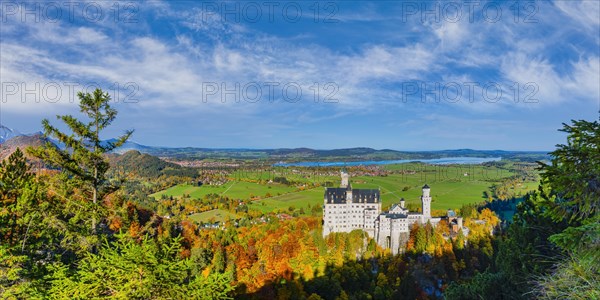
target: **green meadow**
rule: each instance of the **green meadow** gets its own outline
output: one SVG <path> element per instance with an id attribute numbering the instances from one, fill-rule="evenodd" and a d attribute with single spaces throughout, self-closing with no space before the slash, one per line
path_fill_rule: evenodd
<path id="1" fill-rule="evenodd" d="M 233 213 L 220 209 L 212 210 L 200 213 L 196 213 L 189 216 L 190 219 L 197 222 L 224 222 L 230 219 L 236 219 L 240 217 Z"/>
<path id="2" fill-rule="evenodd" d="M 464 204 L 481 202 L 487 199 L 483 195 L 484 191 L 489 191 L 492 182 L 477 180 L 468 180 L 432 180 L 427 182 L 431 189 L 432 203 L 432 209 L 456 209 L 460 207 Z M 388 207 L 404 198 L 407 204 L 420 205 L 420 198 L 422 191 L 423 182 L 414 178 L 391 176 L 387 177 L 365 178 L 365 183 L 353 184 L 353 188 L 380 188 L 383 207 Z M 524 193 L 537 187 L 537 182 L 522 183 L 518 188 L 517 193 Z"/>
<path id="3" fill-rule="evenodd" d="M 273 212 L 277 212 L 281 210 L 287 210 L 291 207 L 297 209 L 304 208 L 306 213 L 311 213 L 307 206 L 321 205 L 323 204 L 324 188 L 321 187 L 303 191 L 296 192 L 250 202 L 249 205 L 249 209 L 258 210 L 264 213 Z"/>
<path id="4" fill-rule="evenodd" d="M 241 181 L 232 181 L 220 186 L 204 185 L 199 187 L 191 184 L 181 184 L 151 195 L 150 196 L 156 199 L 160 199 L 162 195 L 172 196 L 176 198 L 184 195 L 189 194 L 191 198 L 201 198 L 206 195 L 212 193 L 221 195 L 236 199 L 249 199 L 256 196 L 265 197 L 267 193 L 273 196 L 286 193 L 293 192 L 297 188 L 275 183 L 263 185 L 256 183 Z"/>
<path id="5" fill-rule="evenodd" d="M 350 179 L 353 188 L 380 189 L 384 209 L 405 198 L 407 205 L 420 205 L 421 188 L 425 183 L 431 187 L 432 209 L 437 210 L 456 209 L 465 204 L 485 201 L 484 192 L 489 191 L 492 185 L 499 182 L 503 179 L 517 174 L 517 166 L 510 164 L 501 167 L 477 165 L 459 165 L 439 166 L 416 163 L 389 165 L 384 167 L 395 172 L 386 176 L 357 176 Z M 309 207 L 323 204 L 324 187 L 320 187 L 301 191 L 297 191 L 296 187 L 273 183 L 264 184 L 242 181 L 232 181 L 220 186 L 195 186 L 187 184 L 178 185 L 152 195 L 157 199 L 162 195 L 177 197 L 188 194 L 193 198 L 200 198 L 209 193 L 215 193 L 236 199 L 247 200 L 258 195 L 262 199 L 249 202 L 249 208 L 263 212 L 275 212 L 295 210 L 304 208 L 306 214 L 310 213 Z M 339 176 L 299 173 L 293 168 L 287 169 L 277 168 L 271 172 L 238 172 L 230 177 L 248 180 L 267 180 L 277 176 L 284 176 L 289 180 L 300 182 L 317 182 L 322 183 L 326 181 L 334 182 L 334 186 L 339 185 Z M 523 194 L 537 187 L 537 179 L 519 183 L 514 191 L 515 195 Z"/>

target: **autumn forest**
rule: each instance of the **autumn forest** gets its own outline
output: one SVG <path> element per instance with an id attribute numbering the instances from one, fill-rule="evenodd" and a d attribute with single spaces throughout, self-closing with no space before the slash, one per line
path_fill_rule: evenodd
<path id="1" fill-rule="evenodd" d="M 226 168 L 198 167 L 137 152 L 115 152 L 136 132 L 128 131 L 112 140 L 100 139 L 101 134 L 117 117 L 117 111 L 110 106 L 110 97 L 101 90 L 78 94 L 81 115 L 61 115 L 55 120 L 43 120 L 45 144 L 16 149 L 0 163 L 0 298 L 8 299 L 329 299 L 600 299 L 600 222 L 600 123 L 575 119 L 561 128 L 569 137 L 552 152 L 549 160 L 526 162 L 526 167 L 488 184 L 486 190 L 476 190 L 481 199 L 453 207 L 470 232 L 450 234 L 446 220 L 435 226 L 413 223 L 403 253 L 393 255 L 359 230 L 322 236 L 322 187 L 332 183 L 338 168 L 332 167 L 322 170 L 334 174 L 320 182 L 303 182 L 298 175 L 268 179 L 237 179 L 237 186 L 218 187 L 232 180 L 233 173 Z M 290 195 L 297 192 L 305 193 L 316 202 L 288 207 L 266 207 L 272 197 Z M 272 183 L 269 193 L 244 198 L 224 191 L 230 188 L 247 189 Z M 358 175 L 385 178 L 394 174 L 390 169 L 355 167 L 348 170 Z M 179 197 L 162 191 L 178 187 L 221 190 L 196 196 L 184 191 Z M 509 161 L 488 165 L 498 169 L 515 164 Z M 433 209 L 433 215 L 444 216 L 447 208 Z M 531 182 L 531 188 L 518 191 L 527 182 Z M 234 163 L 253 165 L 251 159 Z"/>

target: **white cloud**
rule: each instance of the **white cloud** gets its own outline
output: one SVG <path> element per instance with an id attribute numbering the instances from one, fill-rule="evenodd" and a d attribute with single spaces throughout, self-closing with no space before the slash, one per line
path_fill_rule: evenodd
<path id="1" fill-rule="evenodd" d="M 532 82 L 539 86 L 539 91 L 536 97 L 542 103 L 558 103 L 562 101 L 561 83 L 561 79 L 552 66 L 548 61 L 540 58 L 533 57 L 520 53 L 511 53 L 503 58 L 501 65 L 501 69 L 504 77 L 510 81 L 516 82 L 521 85 Z"/>
<path id="2" fill-rule="evenodd" d="M 573 72 L 569 79 L 565 84 L 569 91 L 583 98 L 597 103 L 600 99 L 600 60 L 598 56 L 585 59 L 583 58 L 573 64 Z"/>
<path id="3" fill-rule="evenodd" d="M 581 26 L 598 34 L 598 30 L 600 25 L 600 2 L 596 1 L 588 1 L 584 0 L 582 1 L 555 1 L 554 4 L 565 14 L 577 22 L 579 26 Z"/>
<path id="4" fill-rule="evenodd" d="M 467 37 L 472 37 L 466 21 L 461 22 L 444 22 L 437 24 L 438 26 L 433 27 L 433 31 L 437 37 L 440 41 L 440 47 L 443 49 L 454 50 L 462 44 Z"/>
<path id="5" fill-rule="evenodd" d="M 87 26 L 73 26 L 68 23 L 62 22 L 49 22 L 43 21 L 41 22 L 19 22 L 23 29 L 27 30 L 29 34 L 29 38 L 39 42 L 52 43 L 52 44 L 72 47 L 76 47 L 82 45 L 100 44 L 101 43 L 109 42 L 109 38 L 102 32 L 102 28 L 97 26 L 94 28 Z"/>
<path id="6" fill-rule="evenodd" d="M 416 45 L 407 47 L 388 47 L 383 45 L 379 45 L 365 49 L 362 53 L 351 57 L 345 57 L 340 63 L 340 67 L 346 70 L 343 72 L 352 78 L 352 82 L 359 82 L 363 80 L 378 79 L 386 80 L 389 79 L 396 81 L 402 78 L 409 78 L 414 76 L 419 72 L 425 71 L 431 66 L 434 58 L 430 52 L 420 45 Z"/>
<path id="7" fill-rule="evenodd" d="M 539 100 L 539 105 L 544 105 L 549 104 L 553 105 L 567 102 L 577 101 L 577 98 L 596 102 L 599 98 L 598 82 L 600 82 L 599 57 L 583 58 L 576 62 L 572 63 L 572 72 L 564 75 L 557 73 L 553 65 L 546 60 L 533 56 L 529 56 L 522 53 L 511 53 L 504 58 L 502 62 L 501 68 L 503 75 L 507 80 L 517 82 L 522 86 L 530 82 L 534 83 L 539 87 L 539 91 L 535 97 Z"/>
<path id="8" fill-rule="evenodd" d="M 502 75 L 497 81 L 535 82 L 540 86 L 539 95 L 540 105 L 562 103 L 571 92 L 591 98 L 598 81 L 598 58 L 589 56 L 573 63 L 572 74 L 559 73 L 554 64 L 542 51 L 552 45 L 541 36 L 523 33 L 532 28 L 516 24 L 475 24 L 467 22 L 433 24 L 421 24 L 417 31 L 424 33 L 415 40 L 400 45 L 384 42 L 357 46 L 354 51 L 340 52 L 323 46 L 251 31 L 242 25 L 225 23 L 217 14 L 205 19 L 199 10 L 175 11 L 166 2 L 160 2 L 161 18 L 173 17 L 176 24 L 185 23 L 193 32 L 177 33 L 173 40 L 144 34 L 116 35 L 109 36 L 107 27 L 84 27 L 61 23 L 29 25 L 31 41 L 17 48 L 17 42 L 7 40 L 3 45 L 2 68 L 3 78 L 47 82 L 56 78 L 89 82 L 97 79 L 103 82 L 136 82 L 140 88 L 138 95 L 141 107 L 177 110 L 183 108 L 198 112 L 233 110 L 245 115 L 253 116 L 270 104 L 245 106 L 228 102 L 223 104 L 218 97 L 202 104 L 202 82 L 226 83 L 230 87 L 237 83 L 276 81 L 282 83 L 297 82 L 303 85 L 305 97 L 312 97 L 309 87 L 316 82 L 322 85 L 329 82 L 335 82 L 339 87 L 336 97 L 342 103 L 330 107 L 335 111 L 331 116 L 342 116 L 350 111 L 359 112 L 382 110 L 391 105 L 396 107 L 401 96 L 396 83 L 407 81 L 454 80 L 462 77 L 474 81 L 488 81 L 477 77 L 477 71 L 482 68 L 496 69 Z M 310 116 L 312 109 L 300 109 L 298 105 L 291 108 L 300 120 L 322 120 L 320 115 Z M 492 112 L 495 108 L 464 102 L 462 107 L 471 111 Z M 61 47 L 82 54 L 78 59 L 62 56 Z M 372 15 L 365 18 L 384 21 L 377 11 L 372 10 Z M 573 15 L 578 11 L 569 6 L 565 7 L 560 8 Z M 475 72 L 454 70 L 455 66 L 468 67 Z M 47 42 L 52 44 L 43 50 L 33 50 Z M 580 20 L 597 24 L 589 20 L 587 12 Z M 23 112 L 29 106 L 18 106 Z M 420 24 L 401 24 L 407 27 Z M 580 11 L 586 7 L 574 6 Z M 8 110 L 17 109 L 13 104 Z"/>

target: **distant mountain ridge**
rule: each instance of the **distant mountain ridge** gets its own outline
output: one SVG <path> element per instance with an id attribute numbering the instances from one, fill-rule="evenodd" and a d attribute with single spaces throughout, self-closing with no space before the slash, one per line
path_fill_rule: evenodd
<path id="1" fill-rule="evenodd" d="M 146 153 L 149 154 L 152 150 L 154 147 L 147 146 L 139 144 L 135 142 L 129 141 L 127 141 L 120 147 L 114 150 L 113 153 L 122 154 L 132 150 L 138 151 L 142 153 Z M 104 142 L 115 142 L 118 140 L 114 139 L 110 139 Z"/>
<path id="2" fill-rule="evenodd" d="M 17 131 L 5 126 L 1 124 L 0 125 L 0 143 L 2 143 L 14 137 L 22 135 L 21 133 Z"/>
<path id="3" fill-rule="evenodd" d="M 143 145 L 129 140 L 122 147 L 115 149 L 112 153 L 123 154 L 131 150 L 155 156 L 182 159 L 257 159 L 273 161 L 283 160 L 290 161 L 309 161 L 342 159 L 350 161 L 365 160 L 427 159 L 453 157 L 501 157 L 505 159 L 512 159 L 526 161 L 531 161 L 549 159 L 546 151 L 522 151 L 488 150 L 459 149 L 430 151 L 402 151 L 387 149 L 380 150 L 364 147 L 324 150 L 305 148 L 254 149 L 242 148 L 210 148 L 188 147 L 159 147 Z M 46 138 L 40 133 L 25 135 L 0 124 L 0 148 L 14 148 L 16 144 L 24 146 L 28 143 L 38 144 L 38 140 L 51 141 L 60 148 L 61 146 L 58 142 Z M 30 139 L 24 138 L 12 140 L 24 136 L 30 137 Z M 105 142 L 110 141 L 114 142 L 115 138 Z"/>
<path id="4" fill-rule="evenodd" d="M 522 161 L 533 161 L 549 159 L 548 153 L 544 151 L 522 151 L 488 150 L 459 149 L 432 151 L 402 151 L 386 149 L 379 150 L 365 147 L 348 148 L 342 149 L 320 150 L 308 148 L 251 149 L 215 148 L 205 148 L 185 147 L 177 148 L 144 146 L 133 142 L 128 142 L 117 152 L 122 153 L 133 150 L 161 157 L 168 157 L 180 159 L 202 159 L 211 158 L 216 159 L 220 158 L 227 159 L 259 159 L 273 161 L 283 160 L 290 161 L 315 161 L 322 160 L 326 161 L 339 159 L 351 161 L 366 160 L 390 160 L 413 159 L 428 159 L 454 157 L 501 157 L 505 159 L 512 159 Z"/>
<path id="5" fill-rule="evenodd" d="M 37 134 L 27 135 L 19 135 L 11 138 L 7 140 L 0 144 L 0 161 L 7 157 L 11 154 L 19 147 L 24 153 L 27 147 L 36 147 L 44 145 L 48 140 L 42 134 L 38 133 Z"/>
<path id="6" fill-rule="evenodd" d="M 130 150 L 120 154 L 111 154 L 107 155 L 109 163 L 114 170 L 120 170 L 129 173 L 133 173 L 141 177 L 152 178 L 156 178 L 162 175 L 167 175 L 193 177 L 198 175 L 198 171 L 187 167 L 183 167 L 173 163 L 164 161 L 157 157 L 134 150 Z"/>

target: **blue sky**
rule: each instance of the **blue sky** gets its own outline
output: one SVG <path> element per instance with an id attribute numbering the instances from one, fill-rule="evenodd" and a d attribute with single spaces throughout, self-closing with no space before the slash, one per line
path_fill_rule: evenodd
<path id="1" fill-rule="evenodd" d="M 600 1 L 515 2 L 511 1 L 452 2 L 408 1 L 281 2 L 277 1 L 235 2 L 154 1 L 140 2 L 18 2 L 1 2 L 0 48 L 0 80 L 2 84 L 0 123 L 23 132 L 39 131 L 40 119 L 79 112 L 73 92 L 96 85 L 110 92 L 120 116 L 106 133 L 107 138 L 135 128 L 134 141 L 145 145 L 258 148 L 307 147 L 321 149 L 363 147 L 415 150 L 457 149 L 550 150 L 565 137 L 556 130 L 571 119 L 598 119 L 600 104 Z"/>

